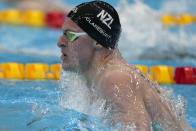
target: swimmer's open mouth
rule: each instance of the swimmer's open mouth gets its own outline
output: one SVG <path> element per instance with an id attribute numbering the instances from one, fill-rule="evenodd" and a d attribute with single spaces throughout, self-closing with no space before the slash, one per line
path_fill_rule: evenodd
<path id="1" fill-rule="evenodd" d="M 61 59 L 64 60 L 67 58 L 67 54 L 66 54 L 62 52 Z"/>
<path id="2" fill-rule="evenodd" d="M 61 52 L 63 56 L 67 56 L 67 54 L 63 52 Z"/>
<path id="3" fill-rule="evenodd" d="M 63 56 L 67 56 L 64 52 L 63 55 Z"/>

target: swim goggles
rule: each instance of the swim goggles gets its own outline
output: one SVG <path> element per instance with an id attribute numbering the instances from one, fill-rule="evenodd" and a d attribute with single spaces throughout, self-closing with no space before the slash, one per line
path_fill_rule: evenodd
<path id="1" fill-rule="evenodd" d="M 64 30 L 63 33 L 67 38 L 70 42 L 73 42 L 81 36 L 87 35 L 87 33 L 83 32 L 78 33 L 66 30 Z"/>

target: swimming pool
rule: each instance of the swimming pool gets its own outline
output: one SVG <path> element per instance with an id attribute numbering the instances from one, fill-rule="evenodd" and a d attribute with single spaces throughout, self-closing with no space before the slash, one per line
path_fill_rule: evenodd
<path id="1" fill-rule="evenodd" d="M 7 80 L 0 80 L 0 130 L 7 131 L 21 131 L 26 130 L 30 131 L 39 130 L 43 131 L 46 130 L 93 130 L 97 131 L 104 130 L 113 130 L 104 125 L 101 119 L 79 112 L 85 108 L 85 96 L 82 100 L 83 102 L 78 101 L 80 96 L 78 93 L 73 94 L 74 101 L 76 101 L 71 109 L 65 108 L 67 106 L 62 106 L 61 101 L 61 97 L 63 94 L 60 83 L 57 81 L 29 81 Z M 173 28 L 170 30 L 162 26 L 156 18 L 160 12 L 149 8 L 145 4 L 139 3 L 134 4 L 129 4 L 123 8 L 119 5 L 118 9 L 122 15 L 121 18 L 127 18 L 129 16 L 139 19 L 125 21 L 122 19 L 125 31 L 124 30 L 120 44 L 123 44 L 120 48 L 125 58 L 132 64 L 147 65 L 147 66 L 163 64 L 166 65 L 170 65 L 174 67 L 186 65 L 191 66 L 196 66 L 195 56 L 196 56 L 195 50 L 196 48 L 195 43 L 193 26 L 184 27 L 179 29 Z M 29 63 L 33 63 L 40 62 L 50 64 L 60 63 L 59 55 L 61 51 L 57 48 L 56 43 L 61 34 L 61 30 L 43 28 L 17 27 L 6 25 L 0 25 L 0 63 L 10 62 Z M 196 99 L 195 95 L 196 87 L 195 85 L 162 85 L 162 87 L 168 87 L 173 89 L 176 96 L 181 95 L 184 97 L 187 102 L 187 106 L 185 107 L 188 123 L 194 128 L 196 128 Z M 124 8 L 131 10 L 133 11 L 131 13 L 127 11 Z M 152 22 L 155 26 L 149 27 L 149 26 Z M 145 14 L 146 11 L 154 15 Z M 136 16 L 139 13 L 141 17 Z M 145 40 L 146 44 L 142 44 Z M 179 36 L 181 40 L 179 43 Z M 134 36 L 131 39 L 130 36 Z"/>
<path id="2" fill-rule="evenodd" d="M 79 112 L 74 109 L 63 108 L 60 103 L 61 90 L 59 88 L 59 81 L 27 81 L 5 80 L 0 80 L 0 129 L 4 131 L 10 131 L 14 130 L 16 131 L 27 130 L 31 131 L 38 130 L 67 130 L 65 131 L 72 130 L 112 130 L 109 128 L 105 127 L 103 123 L 98 118 L 87 115 Z M 163 85 L 163 86 L 171 87 L 174 91 L 175 95 L 182 95 L 187 102 L 186 111 L 186 116 L 189 123 L 192 127 L 196 128 L 196 104 L 195 106 L 196 101 L 194 93 L 195 91 L 195 86 L 181 85 Z M 75 102 L 78 104 L 82 104 L 83 103 Z M 75 101 L 77 96 L 72 96 L 75 97 Z M 85 101 L 85 99 L 82 100 Z"/>

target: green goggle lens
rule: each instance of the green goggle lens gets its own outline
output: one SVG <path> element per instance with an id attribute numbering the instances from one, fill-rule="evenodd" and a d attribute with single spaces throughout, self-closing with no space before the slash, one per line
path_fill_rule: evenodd
<path id="1" fill-rule="evenodd" d="M 66 30 L 63 32 L 64 34 L 70 42 L 74 42 L 75 40 L 81 36 L 88 35 L 84 32 L 76 33 L 77 32 L 66 31 Z"/>
<path id="2" fill-rule="evenodd" d="M 73 42 L 76 38 L 76 35 L 70 32 L 66 32 L 66 35 L 69 41 Z"/>

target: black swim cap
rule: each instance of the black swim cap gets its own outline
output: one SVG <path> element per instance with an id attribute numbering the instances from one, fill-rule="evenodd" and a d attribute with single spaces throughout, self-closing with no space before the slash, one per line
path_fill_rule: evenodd
<path id="1" fill-rule="evenodd" d="M 97 1 L 87 2 L 83 3 L 77 6 L 69 12 L 67 16 L 88 34 L 88 35 L 99 43 L 106 48 L 111 49 L 109 48 L 114 49 L 117 45 L 121 32 L 121 26 L 118 14 L 116 10 L 109 4 L 105 2 L 96 0 Z"/>

